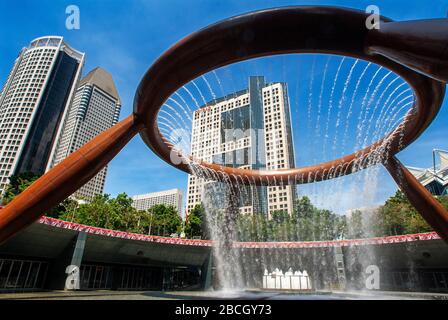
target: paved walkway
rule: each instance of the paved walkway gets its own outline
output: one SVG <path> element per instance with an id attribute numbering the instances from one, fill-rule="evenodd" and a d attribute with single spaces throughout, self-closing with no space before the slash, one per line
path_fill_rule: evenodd
<path id="1" fill-rule="evenodd" d="M 225 292 L 219 291 L 116 291 L 101 290 L 97 291 L 78 291 L 74 292 L 62 291 L 37 292 L 21 293 L 8 293 L 0 294 L 0 300 L 8 300 L 12 299 L 17 300 L 192 300 L 215 299 L 230 299 L 269 300 L 370 300 L 402 300 L 429 299 L 448 300 L 448 294 L 409 292 L 345 292 L 341 291 L 327 292 L 321 291 L 313 293 L 302 294 L 279 292 L 266 292 L 257 290 Z"/>

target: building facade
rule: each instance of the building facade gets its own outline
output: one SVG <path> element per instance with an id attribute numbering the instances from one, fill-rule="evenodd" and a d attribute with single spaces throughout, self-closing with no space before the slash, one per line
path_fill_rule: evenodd
<path id="1" fill-rule="evenodd" d="M 63 160 L 70 154 L 78 149 L 86 143 L 102 132 L 106 130 L 118 122 L 121 106 L 119 95 L 114 83 L 112 76 L 102 68 L 95 68 L 81 80 L 76 90 L 72 104 L 70 108 L 60 136 L 57 142 L 56 152 L 47 170 Z M 74 197 L 82 199 L 91 199 L 94 195 L 103 193 L 107 170 L 107 166 L 81 188 L 74 193 Z"/>
<path id="2" fill-rule="evenodd" d="M 56 142 L 61 132 L 61 128 L 72 100 L 73 94 L 79 79 L 84 61 L 84 54 L 70 47 L 61 36 L 48 36 L 35 39 L 25 48 L 20 52 L 0 94 L 0 193 L 3 193 L 11 175 L 26 172 L 32 172 L 39 175 L 44 173 L 55 151 Z"/>
<path id="3" fill-rule="evenodd" d="M 132 197 L 133 201 L 133 207 L 139 210 L 148 210 L 153 206 L 159 204 L 164 204 L 169 206 L 173 206 L 177 211 L 180 217 L 182 212 L 182 191 L 178 189 L 167 190 L 163 191 L 144 194 L 140 195 L 136 195 Z"/>
<path id="4" fill-rule="evenodd" d="M 439 196 L 444 195 L 448 195 L 448 151 L 441 150 L 433 150 L 433 166 L 430 168 L 425 168 L 407 167 L 410 171 L 418 180 L 418 181 L 434 195 Z"/>
<path id="5" fill-rule="evenodd" d="M 192 128 L 191 154 L 196 158 L 206 161 L 233 167 L 256 170 L 261 169 L 271 170 L 293 168 L 295 164 L 290 108 L 286 82 L 266 83 L 263 76 L 250 76 L 248 82 L 248 89 L 240 91 L 210 102 L 194 112 Z M 240 198 L 239 209 L 241 214 L 263 214 L 269 217 L 276 211 L 286 211 L 291 215 L 293 211 L 296 194 L 295 186 L 277 186 L 263 187 L 251 186 L 245 188 L 244 196 Z M 195 205 L 200 204 L 205 189 L 209 183 L 194 175 L 188 175 L 187 211 L 193 209 Z"/>

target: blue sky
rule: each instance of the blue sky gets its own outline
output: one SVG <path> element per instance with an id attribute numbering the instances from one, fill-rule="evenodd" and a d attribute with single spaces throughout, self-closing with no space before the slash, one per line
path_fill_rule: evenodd
<path id="1" fill-rule="evenodd" d="M 0 58 L 0 82 L 3 84 L 19 51 L 34 38 L 46 35 L 62 35 L 71 46 L 86 53 L 85 74 L 98 65 L 112 73 L 123 103 L 121 119 L 131 113 L 135 90 L 144 73 L 159 55 L 177 41 L 200 28 L 224 18 L 259 9 L 289 5 L 337 5 L 365 10 L 368 5 L 377 4 L 382 14 L 396 20 L 435 18 L 446 17 L 448 10 L 448 2 L 444 0 L 422 1 L 399 0 L 389 1 L 256 1 L 230 0 L 222 1 L 204 0 L 114 1 L 110 0 L 94 1 L 66 1 L 43 0 L 39 1 L 0 1 L 0 8 Z M 172 188 L 186 189 L 186 174 L 178 171 L 155 156 L 137 135 L 110 164 L 105 191 L 114 195 L 123 191 L 131 195 Z M 381 169 L 377 169 L 374 174 L 344 178 L 338 188 L 331 187 L 331 183 L 308 186 L 299 189 L 301 194 L 308 194 L 323 206 L 329 206 L 337 211 L 343 211 L 351 207 L 369 206 L 383 201 L 396 190 L 395 182 Z M 407 165 L 426 167 L 431 166 L 431 150 L 435 148 L 448 149 L 448 143 L 446 138 L 447 106 L 445 102 L 437 118 L 423 135 L 398 156 Z M 81 12 L 81 30 L 66 30 L 65 25 L 65 8 L 71 4 L 77 5 Z M 309 163 L 314 158 L 305 156 L 312 153 L 306 148 L 314 147 L 308 143 L 298 151 L 296 142 L 296 150 L 299 164 Z M 373 194 L 361 196 L 368 188 L 365 181 L 374 178 L 380 186 Z M 308 76 L 297 77 L 296 82 L 305 87 L 311 82 Z M 254 69 L 246 68 L 248 74 L 270 65 L 256 62 Z M 273 72 L 269 81 L 282 81 L 291 76 L 276 77 Z M 304 137 L 301 130 L 294 127 L 296 140 Z M 319 59 L 316 68 L 322 68 L 325 60 Z M 307 96 L 305 91 L 298 90 L 296 96 Z M 245 73 L 235 75 L 243 80 Z M 330 71 L 339 65 L 333 62 Z M 352 65 L 347 63 L 342 67 L 346 69 Z M 310 68 L 310 60 L 305 64 Z M 301 61 L 307 61 L 305 56 Z M 271 62 L 272 67 L 277 62 Z"/>

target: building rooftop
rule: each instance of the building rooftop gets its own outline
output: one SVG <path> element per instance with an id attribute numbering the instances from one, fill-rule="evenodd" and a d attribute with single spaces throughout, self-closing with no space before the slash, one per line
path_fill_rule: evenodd
<path id="1" fill-rule="evenodd" d="M 212 106 L 227 100 L 238 98 L 240 96 L 249 93 L 249 89 L 246 88 L 226 95 L 224 96 L 213 99 L 200 106 L 195 112 L 201 112 L 204 108 Z M 264 87 L 266 87 L 280 83 L 285 84 L 287 84 L 284 82 L 272 82 L 268 83 L 265 83 Z"/>
<path id="2" fill-rule="evenodd" d="M 73 48 L 65 42 L 63 36 L 43 36 L 32 40 L 27 49 L 31 49 L 43 47 L 54 47 L 64 51 L 71 57 L 77 59 L 81 63 L 84 59 L 84 53 L 80 51 Z"/>
<path id="3" fill-rule="evenodd" d="M 209 101 L 205 104 L 199 107 L 200 108 L 195 111 L 197 112 L 204 108 L 209 107 L 211 106 L 227 100 L 236 98 L 240 96 L 248 93 L 248 89 L 244 89 L 233 93 L 231 93 L 222 97 L 217 98 Z"/>
<path id="4" fill-rule="evenodd" d="M 145 199 L 151 197 L 155 197 L 162 196 L 170 194 L 182 194 L 182 191 L 179 189 L 168 189 L 170 190 L 166 190 L 155 192 L 137 195 L 132 196 L 133 201 L 134 200 Z"/>
<path id="5" fill-rule="evenodd" d="M 444 193 L 448 193 L 448 151 L 441 150 L 433 150 L 433 165 L 431 168 L 427 168 L 407 167 L 408 170 L 417 178 L 420 183 L 426 187 L 434 183 L 438 184 L 441 188 L 445 189 Z"/>
<path id="6" fill-rule="evenodd" d="M 117 100 L 120 105 L 121 101 L 117 90 L 113 80 L 112 75 L 101 67 L 96 67 L 85 76 L 80 82 L 79 86 L 82 86 L 83 84 L 90 83 L 95 85 L 103 90 L 108 94 Z"/>

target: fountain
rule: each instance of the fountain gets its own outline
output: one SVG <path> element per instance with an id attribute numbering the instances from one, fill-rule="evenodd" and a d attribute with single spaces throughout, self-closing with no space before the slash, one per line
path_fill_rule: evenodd
<path id="1" fill-rule="evenodd" d="M 369 30 L 365 28 L 366 13 L 333 7 L 289 7 L 260 11 L 232 18 L 205 28 L 187 37 L 164 53 L 146 73 L 137 90 L 134 103 L 134 113 L 75 152 L 42 177 L 0 212 L 0 243 L 34 221 L 48 209 L 57 204 L 90 179 L 121 150 L 132 137 L 139 133 L 151 150 L 172 166 L 202 179 L 209 185 L 203 197 L 213 241 L 218 275 L 224 289 L 241 288 L 252 273 L 250 262 L 259 259 L 262 270 L 300 266 L 309 271 L 311 280 L 319 281 L 323 275 L 293 259 L 302 259 L 291 254 L 282 259 L 277 251 L 263 252 L 260 258 L 237 247 L 237 219 L 241 194 L 252 194 L 254 198 L 258 197 L 257 188 L 294 186 L 331 180 L 340 187 L 345 175 L 368 175 L 375 186 L 380 164 L 384 166 L 423 217 L 448 242 L 448 213 L 394 156 L 419 137 L 435 117 L 440 108 L 448 75 L 446 51 L 441 51 L 446 45 L 446 39 L 434 30 L 446 30 L 447 21 L 432 20 L 409 22 L 394 22 L 382 16 L 380 30 Z M 312 63 L 307 95 L 307 116 L 309 131 L 322 139 L 322 154 L 313 156 L 315 161 L 303 167 L 265 169 L 261 166 L 257 168 L 233 167 L 206 161 L 191 154 L 190 146 L 191 132 L 189 128 L 194 110 L 223 95 L 228 91 L 235 92 L 239 89 L 231 78 L 228 82 L 235 88 L 229 90 L 219 74 L 221 68 L 272 56 L 304 55 L 314 53 L 325 54 L 322 66 L 316 60 Z M 328 258 L 311 253 L 308 261 L 325 268 Z M 340 154 L 333 158 L 339 149 L 351 149 L 350 153 Z M 295 275 L 288 272 L 279 279 L 288 278 L 292 282 Z M 321 69 L 322 79 L 316 81 L 316 71 Z M 337 67 L 333 69 L 330 60 L 336 61 Z M 264 227 L 261 221 L 256 234 Z M 211 79 L 215 79 L 217 86 L 211 85 Z M 283 234 L 293 234 L 285 229 Z M 316 117 L 311 115 L 316 108 Z M 354 122 L 356 129 L 351 131 Z"/>
<path id="2" fill-rule="evenodd" d="M 408 112 L 413 101 L 413 94 L 400 103 L 403 93 L 411 90 L 404 80 L 378 65 L 357 59 L 332 55 L 291 54 L 257 59 L 226 66 L 205 74 L 188 83 L 171 95 L 159 113 L 158 124 L 166 138 L 180 154 L 188 154 L 210 162 L 197 149 L 191 150 L 193 138 L 196 144 L 206 140 L 198 139 L 197 129 L 193 129 L 192 122 L 208 119 L 225 99 L 218 96 L 235 98 L 233 91 L 242 92 L 247 85 L 246 75 L 263 74 L 266 81 L 272 80 L 287 85 L 290 103 L 291 122 L 300 124 L 301 119 L 307 119 L 307 130 L 301 132 L 299 124 L 294 126 L 294 146 L 298 151 L 295 163 L 327 161 L 344 155 L 376 141 L 393 129 L 392 118 L 402 118 Z M 231 242 L 246 241 L 291 241 L 295 239 L 303 239 L 298 222 L 293 222 L 279 230 L 278 238 L 267 239 L 266 231 L 261 222 L 249 227 L 238 219 L 238 205 L 233 208 L 227 204 L 239 203 L 240 199 L 232 199 L 231 190 L 245 199 L 249 199 L 257 186 L 214 181 L 219 179 L 213 171 L 203 169 L 199 161 L 190 161 L 190 166 L 195 178 L 200 178 L 205 185 L 201 200 L 205 207 L 210 237 L 217 242 L 214 251 L 216 272 L 221 281 L 221 288 L 225 289 L 261 286 L 255 279 L 259 271 L 241 267 L 255 262 L 261 271 L 267 260 L 263 251 L 258 254 L 230 250 Z M 334 180 L 317 184 L 317 191 L 306 191 L 323 207 L 328 207 L 327 194 L 341 194 L 347 182 L 343 177 L 336 179 L 340 174 L 340 168 L 333 171 Z M 373 203 L 380 166 L 374 166 L 353 175 L 365 191 L 359 203 L 366 205 Z M 245 132 L 235 128 L 235 124 L 245 118 L 242 109 L 237 108 L 232 120 L 233 129 L 225 137 L 235 134 L 237 143 L 245 138 Z M 379 104 L 387 106 L 391 103 L 388 119 L 384 119 L 377 111 Z M 277 260 L 292 261 L 294 253 L 275 254 Z M 332 79 L 328 93 L 324 94 L 322 86 L 327 76 Z M 319 139 L 315 130 L 319 126 L 331 134 L 331 140 L 326 133 Z M 297 69 L 302 74 L 311 74 L 308 84 L 295 74 Z M 279 65 L 295 71 L 290 74 L 279 73 Z M 316 265 L 320 265 L 322 258 L 316 255 L 313 259 Z M 195 119 L 185 125 L 185 114 Z M 354 100 L 362 102 L 360 108 L 353 108 Z M 326 106 L 334 105 L 333 112 L 328 111 Z M 321 236 L 317 234 L 310 240 L 320 240 Z M 173 111 L 170 104 L 176 104 L 179 108 Z M 311 154 L 304 159 L 303 150 Z M 335 78 L 339 79 L 343 86 L 338 86 Z M 238 166 L 250 164 L 241 162 Z M 319 79 L 319 74 L 324 74 L 323 78 Z M 306 100 L 306 108 L 301 104 Z M 238 69 L 246 71 L 238 73 Z M 295 87 L 303 87 L 300 91 Z"/>
<path id="3" fill-rule="evenodd" d="M 293 272 L 292 268 L 283 274 L 282 270 L 276 269 L 272 272 L 270 274 L 266 268 L 263 277 L 263 289 L 287 290 L 300 291 L 305 291 L 313 289 L 312 288 L 308 273 L 305 269 L 303 272 L 297 271 Z"/>

